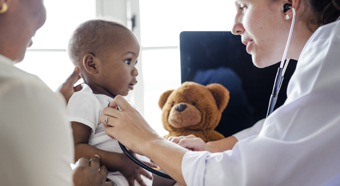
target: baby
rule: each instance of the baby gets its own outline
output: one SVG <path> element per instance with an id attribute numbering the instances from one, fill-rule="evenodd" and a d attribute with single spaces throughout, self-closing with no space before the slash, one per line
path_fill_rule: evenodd
<path id="1" fill-rule="evenodd" d="M 73 94 L 68 103 L 67 109 L 70 116 L 73 132 L 75 151 L 75 162 L 81 157 L 91 157 L 97 153 L 101 158 L 101 164 L 106 166 L 109 172 L 108 178 L 120 186 L 137 184 L 144 185 L 152 185 L 152 176 L 129 159 L 122 151 L 119 146 L 117 141 L 106 135 L 105 128 L 100 121 L 103 108 L 107 107 L 116 95 L 126 96 L 129 91 L 133 89 L 137 82 L 138 71 L 135 66 L 139 55 L 140 48 L 138 40 L 131 31 L 122 25 L 111 21 L 99 20 L 91 20 L 80 25 L 75 31 L 70 39 L 68 52 L 71 60 L 75 66 L 79 66 L 81 76 L 85 82 L 82 86 L 82 90 Z M 146 157 L 138 156 L 142 160 L 149 162 Z"/>

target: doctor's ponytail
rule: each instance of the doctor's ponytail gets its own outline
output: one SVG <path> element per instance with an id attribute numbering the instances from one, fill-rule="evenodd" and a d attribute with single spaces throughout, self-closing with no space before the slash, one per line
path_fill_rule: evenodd
<path id="1" fill-rule="evenodd" d="M 319 26 L 330 23 L 335 21 L 339 18 L 340 14 L 340 0 L 307 0 L 308 4 L 310 5 L 311 11 L 315 16 L 311 16 L 311 17 L 315 17 L 308 22 L 311 24 L 313 24 Z"/>

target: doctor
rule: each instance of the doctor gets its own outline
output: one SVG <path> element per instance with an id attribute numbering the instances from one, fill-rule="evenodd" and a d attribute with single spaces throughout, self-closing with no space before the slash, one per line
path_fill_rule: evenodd
<path id="1" fill-rule="evenodd" d="M 296 70 L 289 84 L 287 93 L 288 97 L 285 104 L 272 113 L 269 117 L 258 122 L 252 127 L 222 140 L 205 144 L 200 139 L 193 136 L 172 139 L 172 143 L 159 136 L 148 124 L 140 114 L 125 101 L 122 97 L 118 96 L 114 99 L 109 108 L 104 109 L 104 114 L 101 119 L 103 123 L 107 124 L 106 133 L 137 153 L 145 155 L 155 162 L 166 172 L 180 183 L 192 186 L 241 185 L 285 185 L 332 185 L 339 184 L 340 164 L 340 21 L 336 21 L 340 15 L 340 0 L 235 0 L 237 13 L 232 33 L 242 36 L 242 41 L 247 47 L 247 52 L 251 54 L 255 65 L 261 68 L 272 65 L 280 60 L 287 40 L 293 14 L 291 9 L 285 12 L 284 5 L 288 3 L 297 11 L 295 27 L 292 40 L 287 57 L 299 60 Z M 115 109 L 116 105 L 120 107 L 122 111 Z M 186 148 L 196 149 L 191 152 Z M 109 116 L 108 122 L 104 120 Z"/>

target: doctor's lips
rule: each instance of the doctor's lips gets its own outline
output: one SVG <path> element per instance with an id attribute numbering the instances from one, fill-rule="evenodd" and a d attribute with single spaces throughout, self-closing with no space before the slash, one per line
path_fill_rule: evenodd
<path id="1" fill-rule="evenodd" d="M 242 42 L 245 46 L 246 45 L 247 54 L 248 53 L 250 53 L 250 46 L 253 42 L 253 40 L 249 39 L 245 39 L 247 40 L 242 40 Z"/>
<path id="2" fill-rule="evenodd" d="M 135 89 L 134 88 L 134 84 L 135 86 L 137 83 L 137 81 L 134 82 L 129 84 L 128 88 L 131 90 Z"/>

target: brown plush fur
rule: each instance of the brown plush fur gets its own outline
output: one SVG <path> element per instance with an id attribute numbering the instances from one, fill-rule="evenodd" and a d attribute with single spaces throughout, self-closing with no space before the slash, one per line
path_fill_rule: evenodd
<path id="1" fill-rule="evenodd" d="M 224 136 L 214 130 L 220 121 L 221 115 L 229 100 L 229 92 L 226 88 L 219 84 L 212 84 L 205 86 L 192 82 L 185 82 L 177 89 L 164 92 L 161 96 L 158 103 L 160 108 L 162 109 L 162 121 L 163 127 L 170 133 L 163 137 L 167 138 L 170 136 L 184 136 L 192 134 L 203 139 L 205 142 L 218 140 L 224 138 Z"/>

